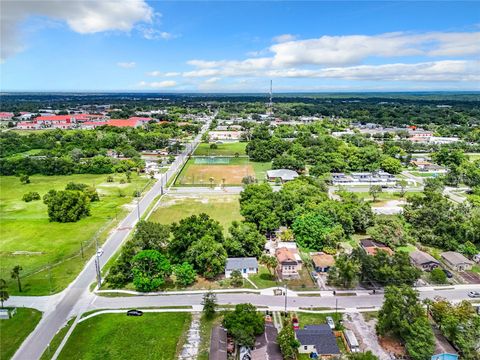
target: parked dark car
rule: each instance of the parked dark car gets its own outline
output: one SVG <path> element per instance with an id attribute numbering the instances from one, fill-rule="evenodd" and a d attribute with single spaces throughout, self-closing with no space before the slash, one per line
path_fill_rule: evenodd
<path id="1" fill-rule="evenodd" d="M 143 314 L 143 312 L 139 310 L 134 309 L 132 310 L 128 310 L 127 312 L 127 316 L 142 316 Z"/>
<path id="2" fill-rule="evenodd" d="M 453 276 L 453 275 L 450 271 L 446 269 L 442 269 L 442 270 L 445 274 L 447 278 L 452 278 Z"/>

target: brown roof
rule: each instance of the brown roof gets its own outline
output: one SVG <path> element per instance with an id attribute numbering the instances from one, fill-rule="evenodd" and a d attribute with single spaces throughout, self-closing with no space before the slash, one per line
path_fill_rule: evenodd
<path id="1" fill-rule="evenodd" d="M 333 266 L 335 264 L 335 260 L 333 256 L 328 254 L 322 253 L 320 254 L 315 254 L 311 256 L 312 260 L 316 267 L 321 267 L 321 268 Z"/>
<path id="2" fill-rule="evenodd" d="M 394 251 L 384 244 L 374 241 L 370 239 L 365 239 L 360 242 L 362 247 L 367 253 L 369 255 L 374 255 L 376 254 L 378 250 L 382 250 L 388 253 L 389 255 L 393 255 Z"/>
<path id="3" fill-rule="evenodd" d="M 286 263 L 294 263 L 296 264 L 297 262 L 294 255 L 288 248 L 283 247 L 277 249 L 275 254 L 279 263 L 281 264 Z"/>

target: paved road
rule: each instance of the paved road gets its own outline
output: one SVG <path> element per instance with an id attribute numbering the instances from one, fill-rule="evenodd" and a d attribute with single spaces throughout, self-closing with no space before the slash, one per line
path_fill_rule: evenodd
<path id="1" fill-rule="evenodd" d="M 174 304 L 177 306 L 188 306 L 201 305 L 203 294 L 183 294 L 181 295 L 166 295 L 144 296 L 118 297 L 108 297 L 96 296 L 89 306 L 88 310 L 103 309 L 138 308 L 146 307 L 167 306 Z M 292 296 L 287 298 L 287 307 L 290 309 L 295 309 L 299 307 L 324 307 L 352 309 L 375 307 L 381 307 L 383 300 L 383 294 L 373 295 L 364 294 L 356 296 Z M 235 304 L 249 302 L 256 306 L 270 306 L 273 310 L 283 309 L 285 305 L 285 298 L 281 296 L 266 295 L 247 293 L 218 293 L 217 298 L 219 304 Z M 480 285 L 476 288 L 471 288 L 468 290 L 461 288 L 457 289 L 431 290 L 420 291 L 420 298 L 424 299 L 427 298 L 433 299 L 438 296 L 440 296 L 450 301 L 457 301 L 468 299 L 467 291 L 480 291 Z"/>
<path id="2" fill-rule="evenodd" d="M 54 308 L 47 309 L 42 319 L 36 328 L 24 342 L 12 359 L 19 360 L 30 360 L 39 359 L 56 333 L 66 322 L 73 313 L 79 309 L 87 309 L 92 298 L 89 294 L 89 287 L 91 283 L 95 281 L 96 275 L 94 257 L 87 264 L 83 270 L 75 280 L 59 295 L 60 299 Z M 100 260 L 100 264 L 102 267 L 124 242 L 136 224 L 138 219 L 161 192 L 167 182 L 172 178 L 188 157 L 189 153 L 196 147 L 201 139 L 202 134 L 207 130 L 210 123 L 210 119 L 204 126 L 199 134 L 185 150 L 177 156 L 175 160 L 171 165 L 169 170 L 153 186 L 138 203 L 136 208 L 129 213 L 120 224 L 113 234 L 108 238 L 103 247 L 104 252 Z"/>

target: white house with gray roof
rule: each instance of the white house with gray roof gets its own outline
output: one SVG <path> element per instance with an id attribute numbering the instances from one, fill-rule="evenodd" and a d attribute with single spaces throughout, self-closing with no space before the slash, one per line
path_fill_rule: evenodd
<path id="1" fill-rule="evenodd" d="M 247 277 L 251 274 L 256 274 L 258 271 L 258 263 L 256 257 L 243 257 L 239 258 L 228 258 L 226 263 L 225 270 L 225 277 L 230 278 L 232 272 L 236 270 L 240 271 L 243 277 Z"/>
<path id="2" fill-rule="evenodd" d="M 267 179 L 270 181 L 276 181 L 277 179 L 283 182 L 285 182 L 293 180 L 297 177 L 299 176 L 298 173 L 292 170 L 286 169 L 277 169 L 275 170 L 268 170 L 267 173 Z"/>
<path id="3" fill-rule="evenodd" d="M 465 256 L 457 252 L 451 251 L 447 251 L 449 252 L 444 252 L 440 255 L 446 264 L 448 266 L 453 269 L 457 271 L 464 271 L 469 270 L 472 268 L 473 262 L 465 257 Z"/>

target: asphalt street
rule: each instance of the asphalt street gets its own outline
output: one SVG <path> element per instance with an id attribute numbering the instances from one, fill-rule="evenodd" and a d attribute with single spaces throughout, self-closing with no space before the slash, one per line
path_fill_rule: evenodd
<path id="1" fill-rule="evenodd" d="M 94 256 L 88 263 L 76 279 L 60 295 L 61 298 L 54 308 L 46 309 L 45 313 L 37 327 L 23 343 L 12 359 L 19 360 L 30 360 L 39 359 L 58 330 L 61 329 L 72 315 L 75 308 L 87 308 L 91 298 L 89 291 L 90 284 L 96 280 L 95 260 Z M 171 165 L 169 169 L 138 202 L 136 207 L 128 214 L 113 233 L 107 240 L 103 246 L 103 254 L 100 258 L 100 266 L 102 267 L 117 250 L 127 238 L 142 214 L 147 210 L 156 197 L 161 194 L 165 184 L 173 177 L 183 164 L 192 150 L 196 148 L 201 139 L 202 134 L 207 130 L 210 122 L 210 119 L 205 125 L 197 136 L 175 160 Z"/>

